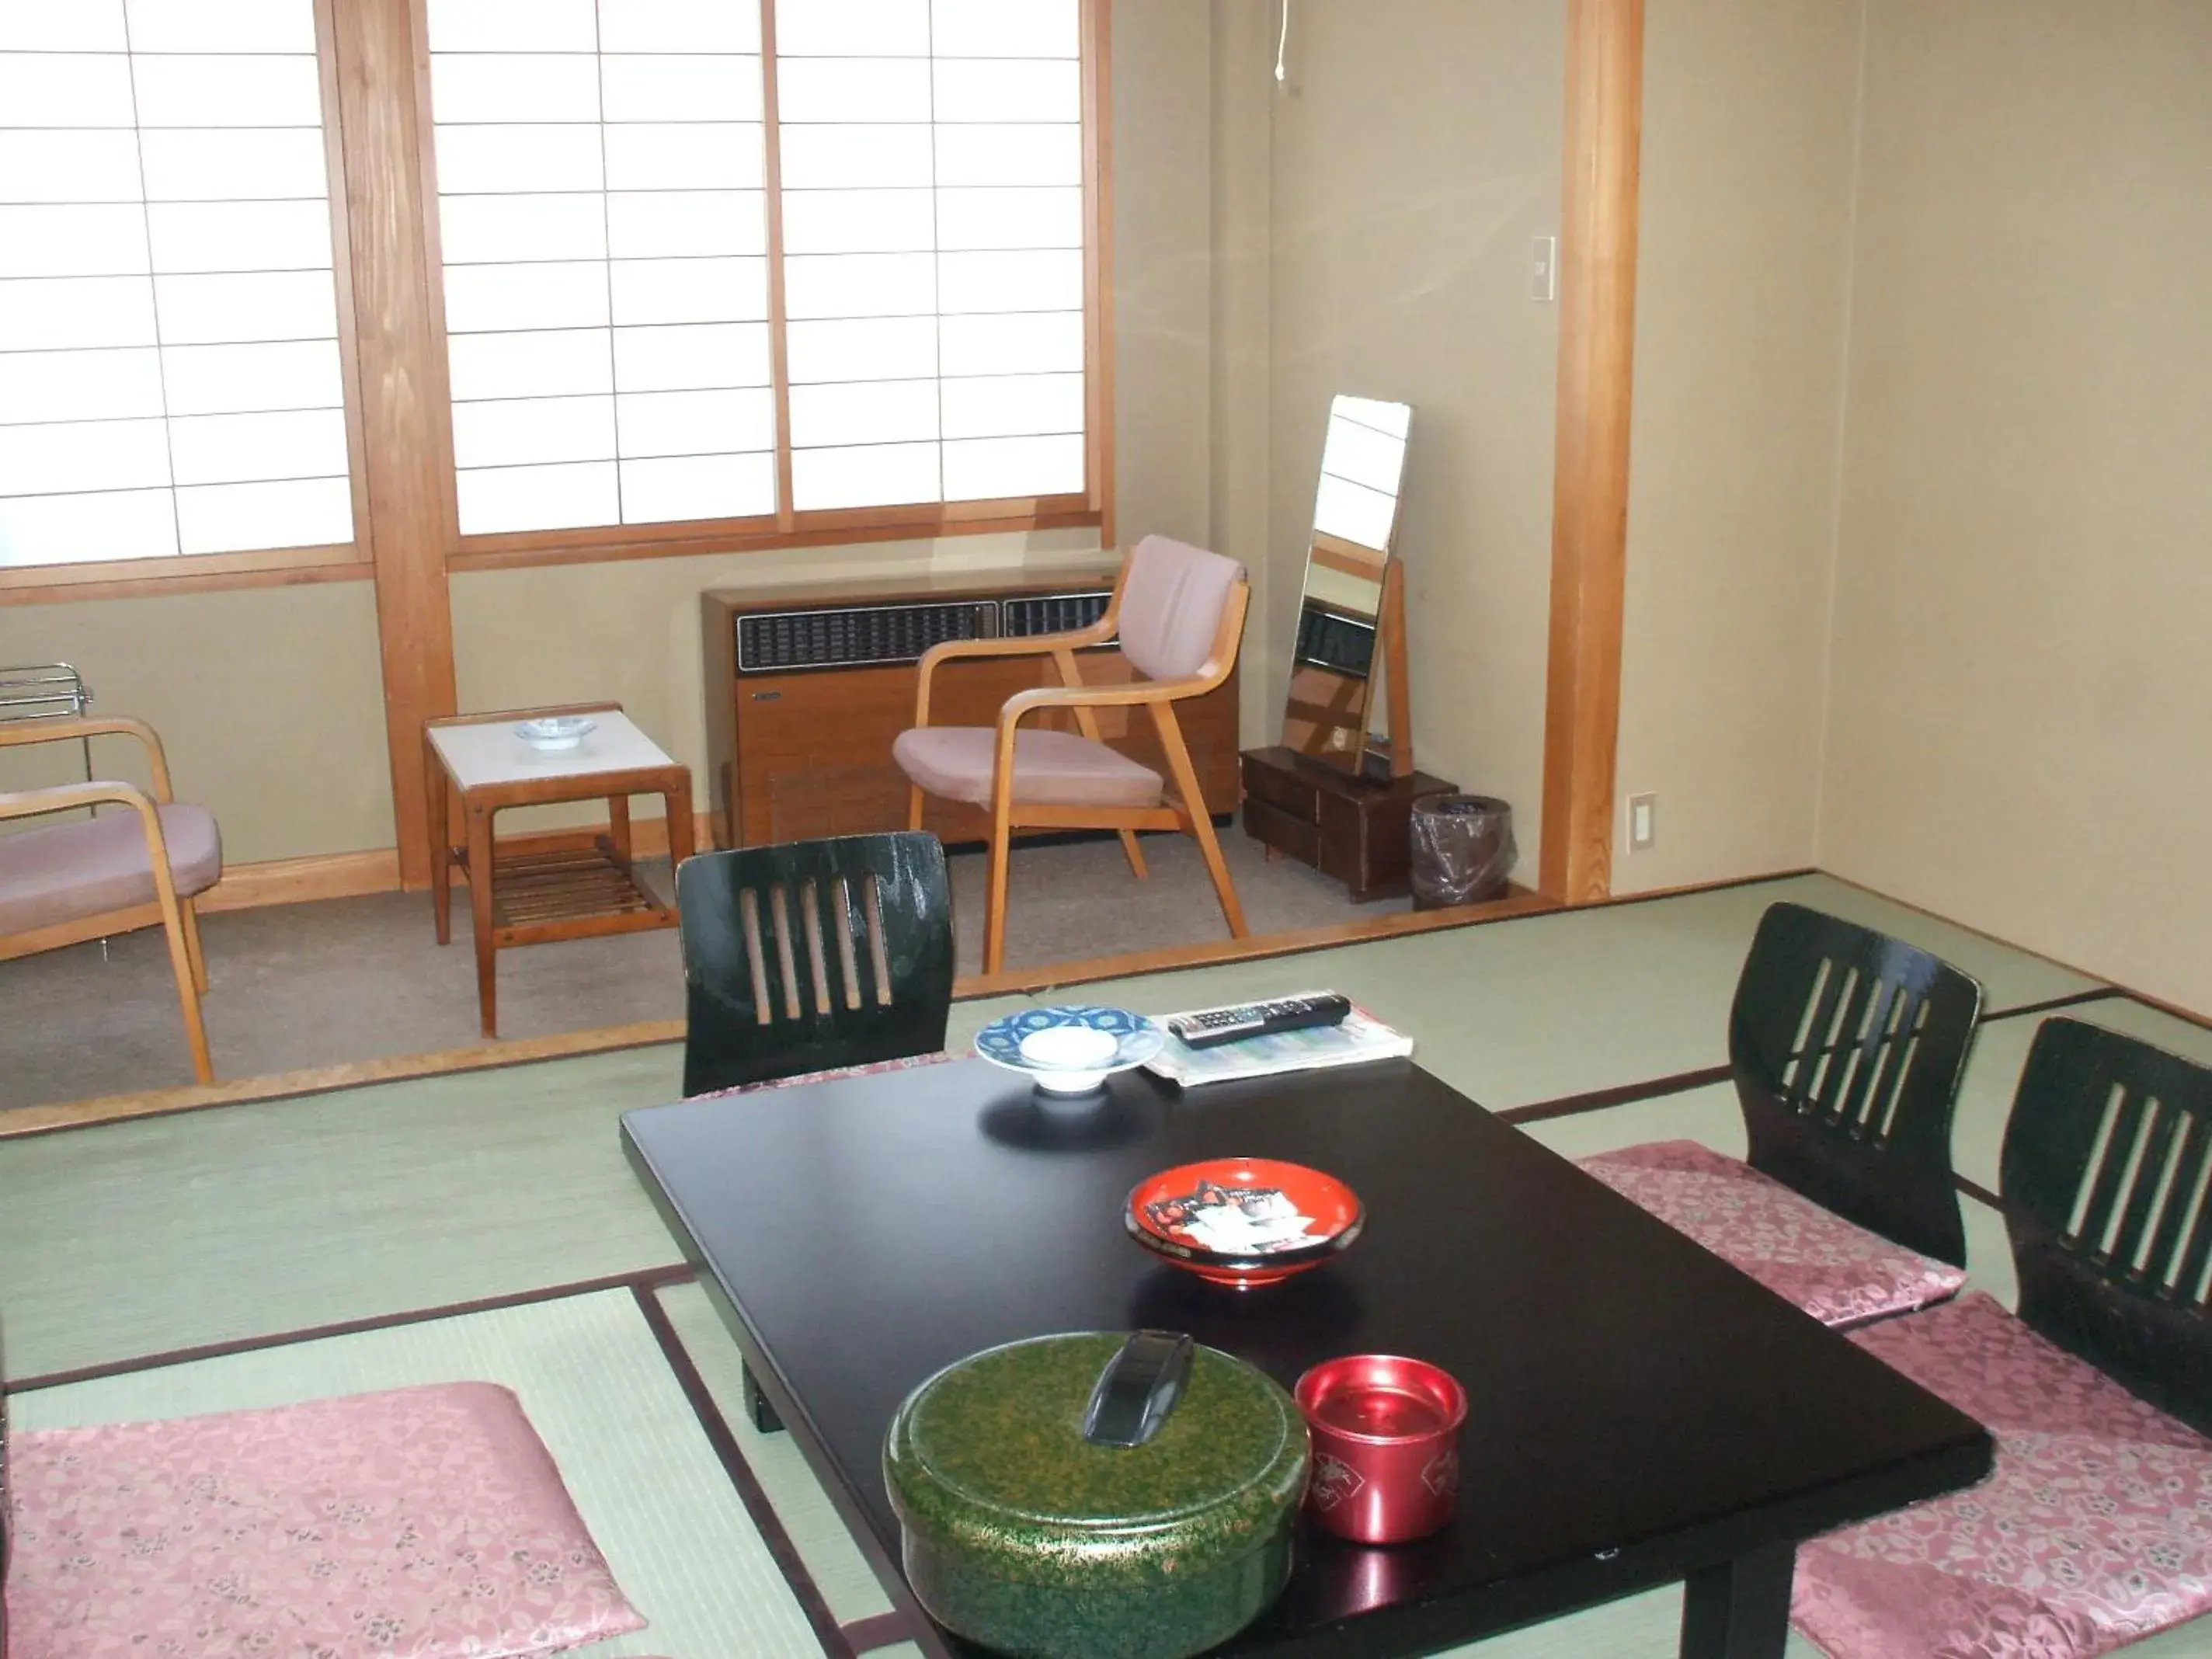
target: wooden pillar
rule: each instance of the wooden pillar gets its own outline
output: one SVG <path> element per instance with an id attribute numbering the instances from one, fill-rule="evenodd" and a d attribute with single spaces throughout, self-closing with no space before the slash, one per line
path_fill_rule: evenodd
<path id="1" fill-rule="evenodd" d="M 1546 896 L 1572 904 L 1609 896 L 1619 711 L 1634 336 L 1644 19 L 1644 0 L 1570 0 L 1565 167 L 1560 255 L 1560 315 L 1553 537 L 1540 887 Z"/>
<path id="2" fill-rule="evenodd" d="M 428 201 L 415 20 L 410 0 L 337 0 L 333 9 L 338 121 L 343 155 L 369 520 L 361 530 L 374 561 L 396 833 L 404 886 L 426 886 L 430 874 L 420 732 L 425 718 L 456 712 L 453 635 L 446 563 L 453 512 L 446 368 L 433 285 L 440 279 L 427 229 Z"/>

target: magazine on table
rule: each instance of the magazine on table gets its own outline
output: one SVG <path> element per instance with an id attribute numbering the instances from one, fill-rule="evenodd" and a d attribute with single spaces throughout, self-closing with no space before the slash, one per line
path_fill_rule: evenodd
<path id="1" fill-rule="evenodd" d="M 1340 1024 L 1258 1036 L 1194 1050 L 1169 1031 L 1164 1045 L 1144 1069 L 1183 1086 L 1411 1056 L 1414 1041 L 1355 1004 Z M 1195 1008 L 1162 1018 L 1182 1017 L 1214 1011 Z M 1327 995 L 1328 992 L 1302 992 L 1297 997 Z"/>

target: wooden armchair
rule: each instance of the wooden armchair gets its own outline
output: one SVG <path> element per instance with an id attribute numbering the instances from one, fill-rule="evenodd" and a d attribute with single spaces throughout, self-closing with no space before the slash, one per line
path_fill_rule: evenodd
<path id="1" fill-rule="evenodd" d="M 1235 665 L 1250 596 L 1243 567 L 1219 556 L 1155 535 L 1142 541 L 1124 563 L 1106 612 L 1089 629 L 1045 636 L 945 641 L 921 658 L 915 726 L 896 738 L 893 757 L 910 781 L 909 828 L 921 829 L 926 793 L 987 807 L 992 818 L 983 972 L 994 975 L 1002 969 L 1010 836 L 1014 828 L 1109 828 L 1117 830 L 1133 872 L 1140 880 L 1148 873 L 1134 832 L 1144 828 L 1180 830 L 1197 841 L 1232 937 L 1248 933 L 1175 709 L 1176 702 L 1209 693 L 1225 680 Z M 1061 684 L 1019 692 L 1004 703 L 994 728 L 930 726 L 931 679 L 939 665 L 953 658 L 1043 655 L 1052 658 Z M 1101 707 L 1141 708 L 1151 714 L 1174 782 L 1104 744 L 1094 712 Z M 1127 684 L 1084 684 L 1075 652 L 1109 642 L 1119 633 L 1123 656 L 1145 678 Z M 1019 727 L 1027 716 L 1048 711 L 1070 712 L 1080 733 Z"/>
<path id="2" fill-rule="evenodd" d="M 84 718 L 0 725 L 0 749 L 115 734 L 134 737 L 143 744 L 150 762 L 152 794 L 120 781 L 93 781 L 0 793 L 0 822 L 103 805 L 125 805 L 132 811 L 0 836 L 0 961 L 158 924 L 165 928 L 197 1079 L 209 1084 L 215 1078 L 199 1000 L 208 981 L 193 900 L 220 880 L 222 868 L 219 831 L 214 817 L 202 807 L 174 802 L 163 746 L 150 726 L 131 718 Z"/>

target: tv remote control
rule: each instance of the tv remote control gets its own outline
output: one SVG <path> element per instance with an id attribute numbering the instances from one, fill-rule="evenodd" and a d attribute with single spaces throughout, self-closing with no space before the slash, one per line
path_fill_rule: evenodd
<path id="1" fill-rule="evenodd" d="M 1176 1017 L 1167 1021 L 1170 1030 L 1189 1048 L 1203 1048 L 1268 1034 L 1340 1024 L 1352 1009 L 1348 998 L 1338 994 L 1324 994 L 1216 1010 Z"/>

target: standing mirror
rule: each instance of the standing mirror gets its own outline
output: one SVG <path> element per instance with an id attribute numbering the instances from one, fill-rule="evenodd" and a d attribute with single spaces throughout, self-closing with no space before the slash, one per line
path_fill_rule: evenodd
<path id="1" fill-rule="evenodd" d="M 1413 771 L 1401 576 L 1392 556 L 1411 410 L 1409 405 L 1339 395 L 1332 400 L 1303 588 L 1281 742 L 1294 752 L 1352 772 L 1372 769 L 1404 777 Z M 1387 737 L 1370 746 L 1370 736 L 1388 696 Z"/>

